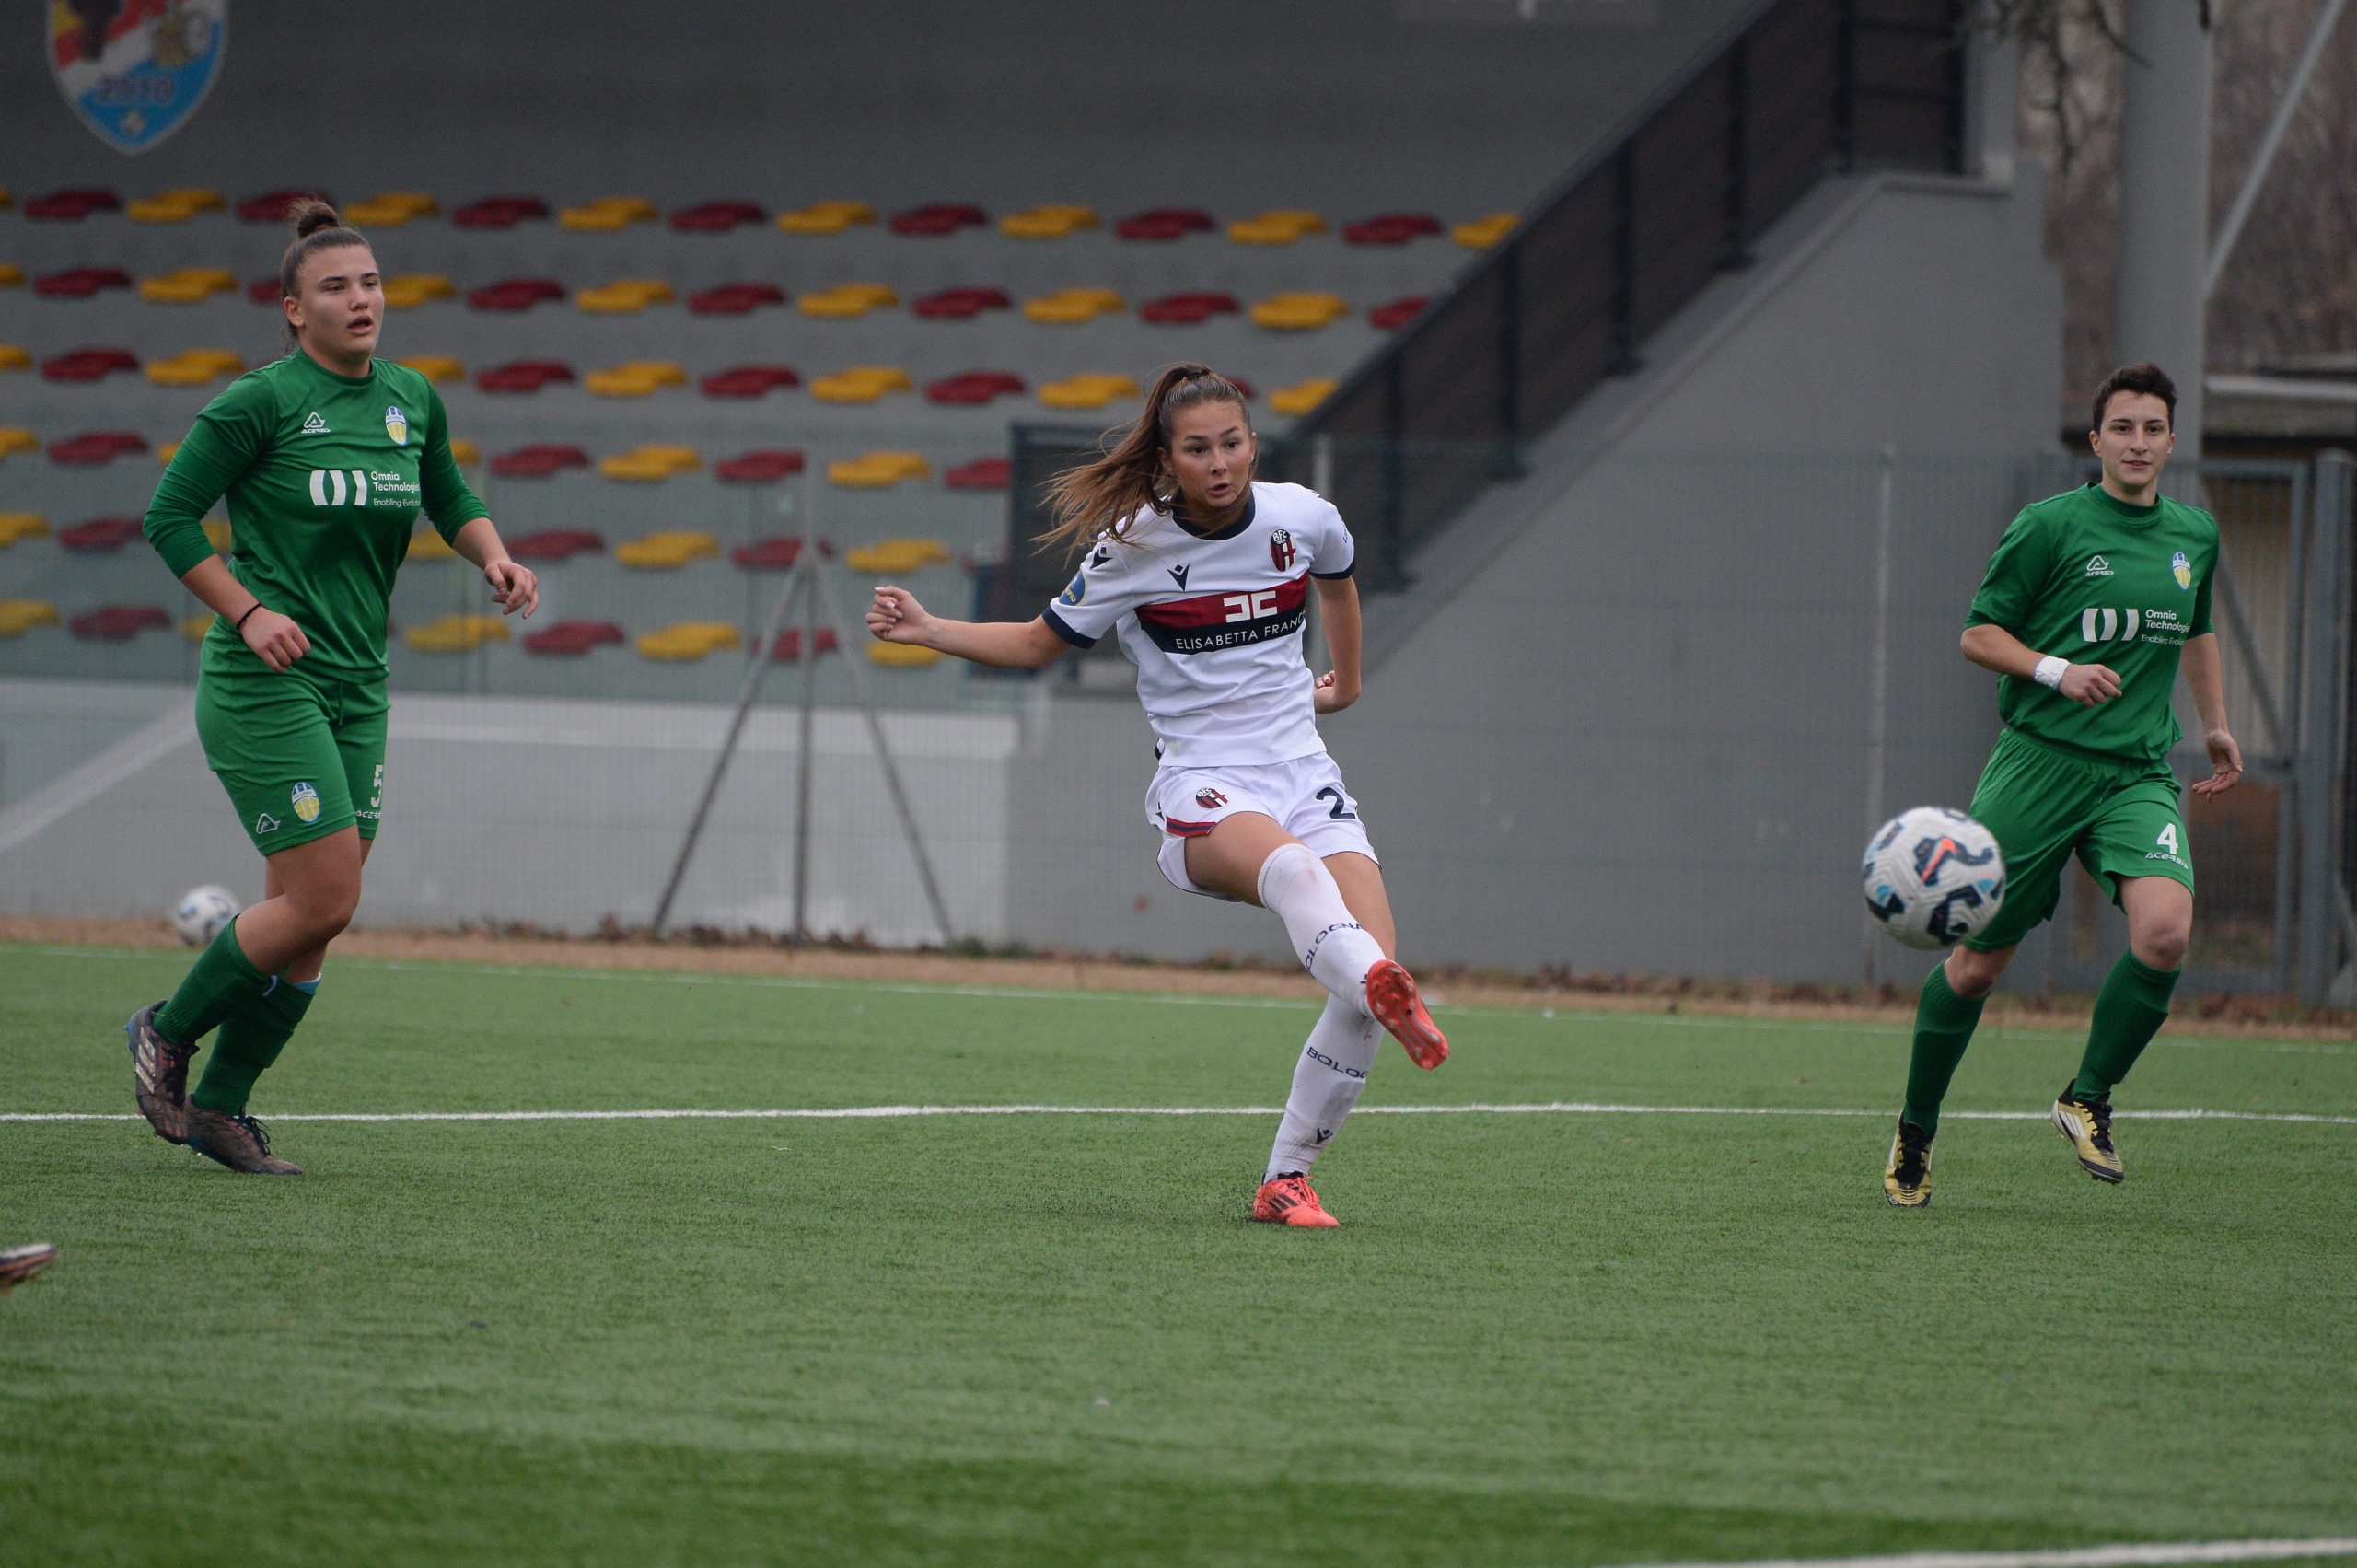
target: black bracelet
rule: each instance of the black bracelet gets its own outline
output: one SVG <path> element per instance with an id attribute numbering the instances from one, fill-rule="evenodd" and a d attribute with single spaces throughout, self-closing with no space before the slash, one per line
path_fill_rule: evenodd
<path id="1" fill-rule="evenodd" d="M 244 621 L 262 607 L 258 599 L 255 604 L 250 607 L 233 624 L 233 631 L 241 632 Z"/>

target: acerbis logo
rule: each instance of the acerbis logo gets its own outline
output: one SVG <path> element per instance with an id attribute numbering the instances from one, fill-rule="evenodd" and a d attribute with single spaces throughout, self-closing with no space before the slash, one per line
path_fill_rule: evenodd
<path id="1" fill-rule="evenodd" d="M 2107 576 L 2114 575 L 2114 570 L 2104 557 L 2099 554 L 2090 558 L 2084 574 L 2089 577 Z"/>
<path id="2" fill-rule="evenodd" d="M 311 470 L 308 482 L 309 494 L 315 506 L 366 505 L 367 497 L 368 477 L 365 470 Z"/>
<path id="3" fill-rule="evenodd" d="M 309 414 L 302 427 L 301 433 L 307 435 L 329 434 L 329 427 L 321 415 L 316 411 Z"/>
<path id="4" fill-rule="evenodd" d="M 266 812 L 258 815 L 253 830 L 257 836 L 268 834 L 276 830 L 281 825 L 278 820 Z"/>
<path id="5" fill-rule="evenodd" d="M 2082 612 L 2082 639 L 2091 645 L 2114 641 L 2131 642 L 2135 640 L 2141 624 L 2141 613 L 2137 609 L 2088 608 Z"/>

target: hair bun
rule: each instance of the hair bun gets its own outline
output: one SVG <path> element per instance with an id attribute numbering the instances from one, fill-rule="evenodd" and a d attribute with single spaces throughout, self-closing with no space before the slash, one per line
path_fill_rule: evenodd
<path id="1" fill-rule="evenodd" d="M 289 217 L 298 240 L 322 229 L 342 226 L 342 220 L 335 208 L 324 200 L 315 197 L 302 197 L 291 203 L 288 209 Z"/>

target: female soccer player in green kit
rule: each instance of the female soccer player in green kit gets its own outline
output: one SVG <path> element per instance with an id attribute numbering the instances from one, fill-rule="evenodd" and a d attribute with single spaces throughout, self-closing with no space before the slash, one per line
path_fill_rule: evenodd
<path id="1" fill-rule="evenodd" d="M 2100 481 L 2026 508 L 2006 530 L 1971 606 L 1961 645 L 1966 657 L 1999 674 L 2003 730 L 1973 796 L 1969 814 L 1994 833 L 2003 855 L 2008 881 L 1999 916 L 1933 970 L 1921 992 L 1906 1097 L 1885 1174 L 1886 1197 L 1897 1207 L 1922 1207 L 1930 1198 L 1930 1156 L 1941 1103 L 1991 992 L 2025 935 L 2055 911 L 2062 871 L 2073 853 L 2127 914 L 2131 944 L 2101 988 L 2080 1069 L 2053 1103 L 2051 1120 L 2091 1178 L 2116 1184 L 2125 1174 L 2111 1136 L 2111 1094 L 2165 1018 L 2191 928 L 2194 882 L 2176 779 L 2165 759 L 2182 737 L 2170 700 L 2181 667 L 2197 708 L 2213 775 L 2191 784 L 2196 795 L 2219 795 L 2240 778 L 2243 759 L 2226 726 L 2220 654 L 2210 619 L 2220 533 L 2212 517 L 2158 494 L 2158 477 L 2173 448 L 2174 382 L 2155 365 L 2117 369 L 2096 392 L 2091 442 L 2103 468 Z"/>
<path id="2" fill-rule="evenodd" d="M 217 615 L 203 645 L 195 713 L 203 748 L 266 865 L 265 896 L 217 935 L 170 998 L 135 1013 L 127 1026 L 137 1103 L 157 1134 L 245 1173 L 299 1174 L 299 1167 L 271 1154 L 263 1127 L 245 1111 L 251 1087 L 299 1025 L 318 987 L 327 945 L 350 922 L 382 808 L 389 598 L 421 509 L 459 553 L 482 569 L 503 612 L 529 616 L 538 602 L 535 575 L 509 559 L 493 524 L 452 459 L 445 405 L 422 374 L 375 357 L 385 299 L 369 244 L 322 201 L 297 203 L 279 278 L 293 353 L 237 380 L 201 412 L 158 484 L 144 529 L 172 572 Z M 235 545 L 226 563 L 213 552 L 201 520 L 226 494 Z M 186 1089 L 189 1064 L 200 1040 L 220 1030 L 196 1090 Z"/>

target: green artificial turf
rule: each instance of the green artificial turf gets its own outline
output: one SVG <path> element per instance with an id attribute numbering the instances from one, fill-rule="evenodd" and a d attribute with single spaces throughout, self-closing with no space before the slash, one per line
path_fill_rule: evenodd
<path id="1" fill-rule="evenodd" d="M 1316 1175 L 1341 1230 L 1301 1233 L 1244 1223 L 1271 1118 L 1026 1115 L 832 1120 L 277 1123 L 277 1147 L 311 1174 L 281 1181 L 233 1177 L 124 1121 L 0 1124 L 0 1242 L 55 1240 L 63 1261 L 0 1303 L 0 1562 L 100 1562 L 1522 1565 L 2357 1534 L 2357 1124 L 2122 1120 L 2125 1187 L 2092 1184 L 2040 1121 L 1945 1121 L 1928 1213 L 1889 1210 L 1878 1184 L 1906 1055 L 1898 1029 L 1711 1018 L 1443 1011 L 1457 1056 L 1431 1075 L 1386 1047 L 1366 1106 L 1548 1102 L 1870 1109 L 1875 1116 L 1374 1115 L 1355 1119 Z M 273 1113 L 997 1104 L 1167 1107 L 1277 1105 L 1313 1007 L 340 961 L 254 1109 Z M 0 948 L 0 1111 L 130 1111 L 121 1018 L 172 988 L 180 956 Z M 2357 1047 L 2162 1038 L 2119 1097 L 2121 1106 L 2357 1116 Z M 1949 1110 L 2041 1111 L 2077 1063 L 2070 1036 L 1989 1030 L 1964 1063 Z"/>

